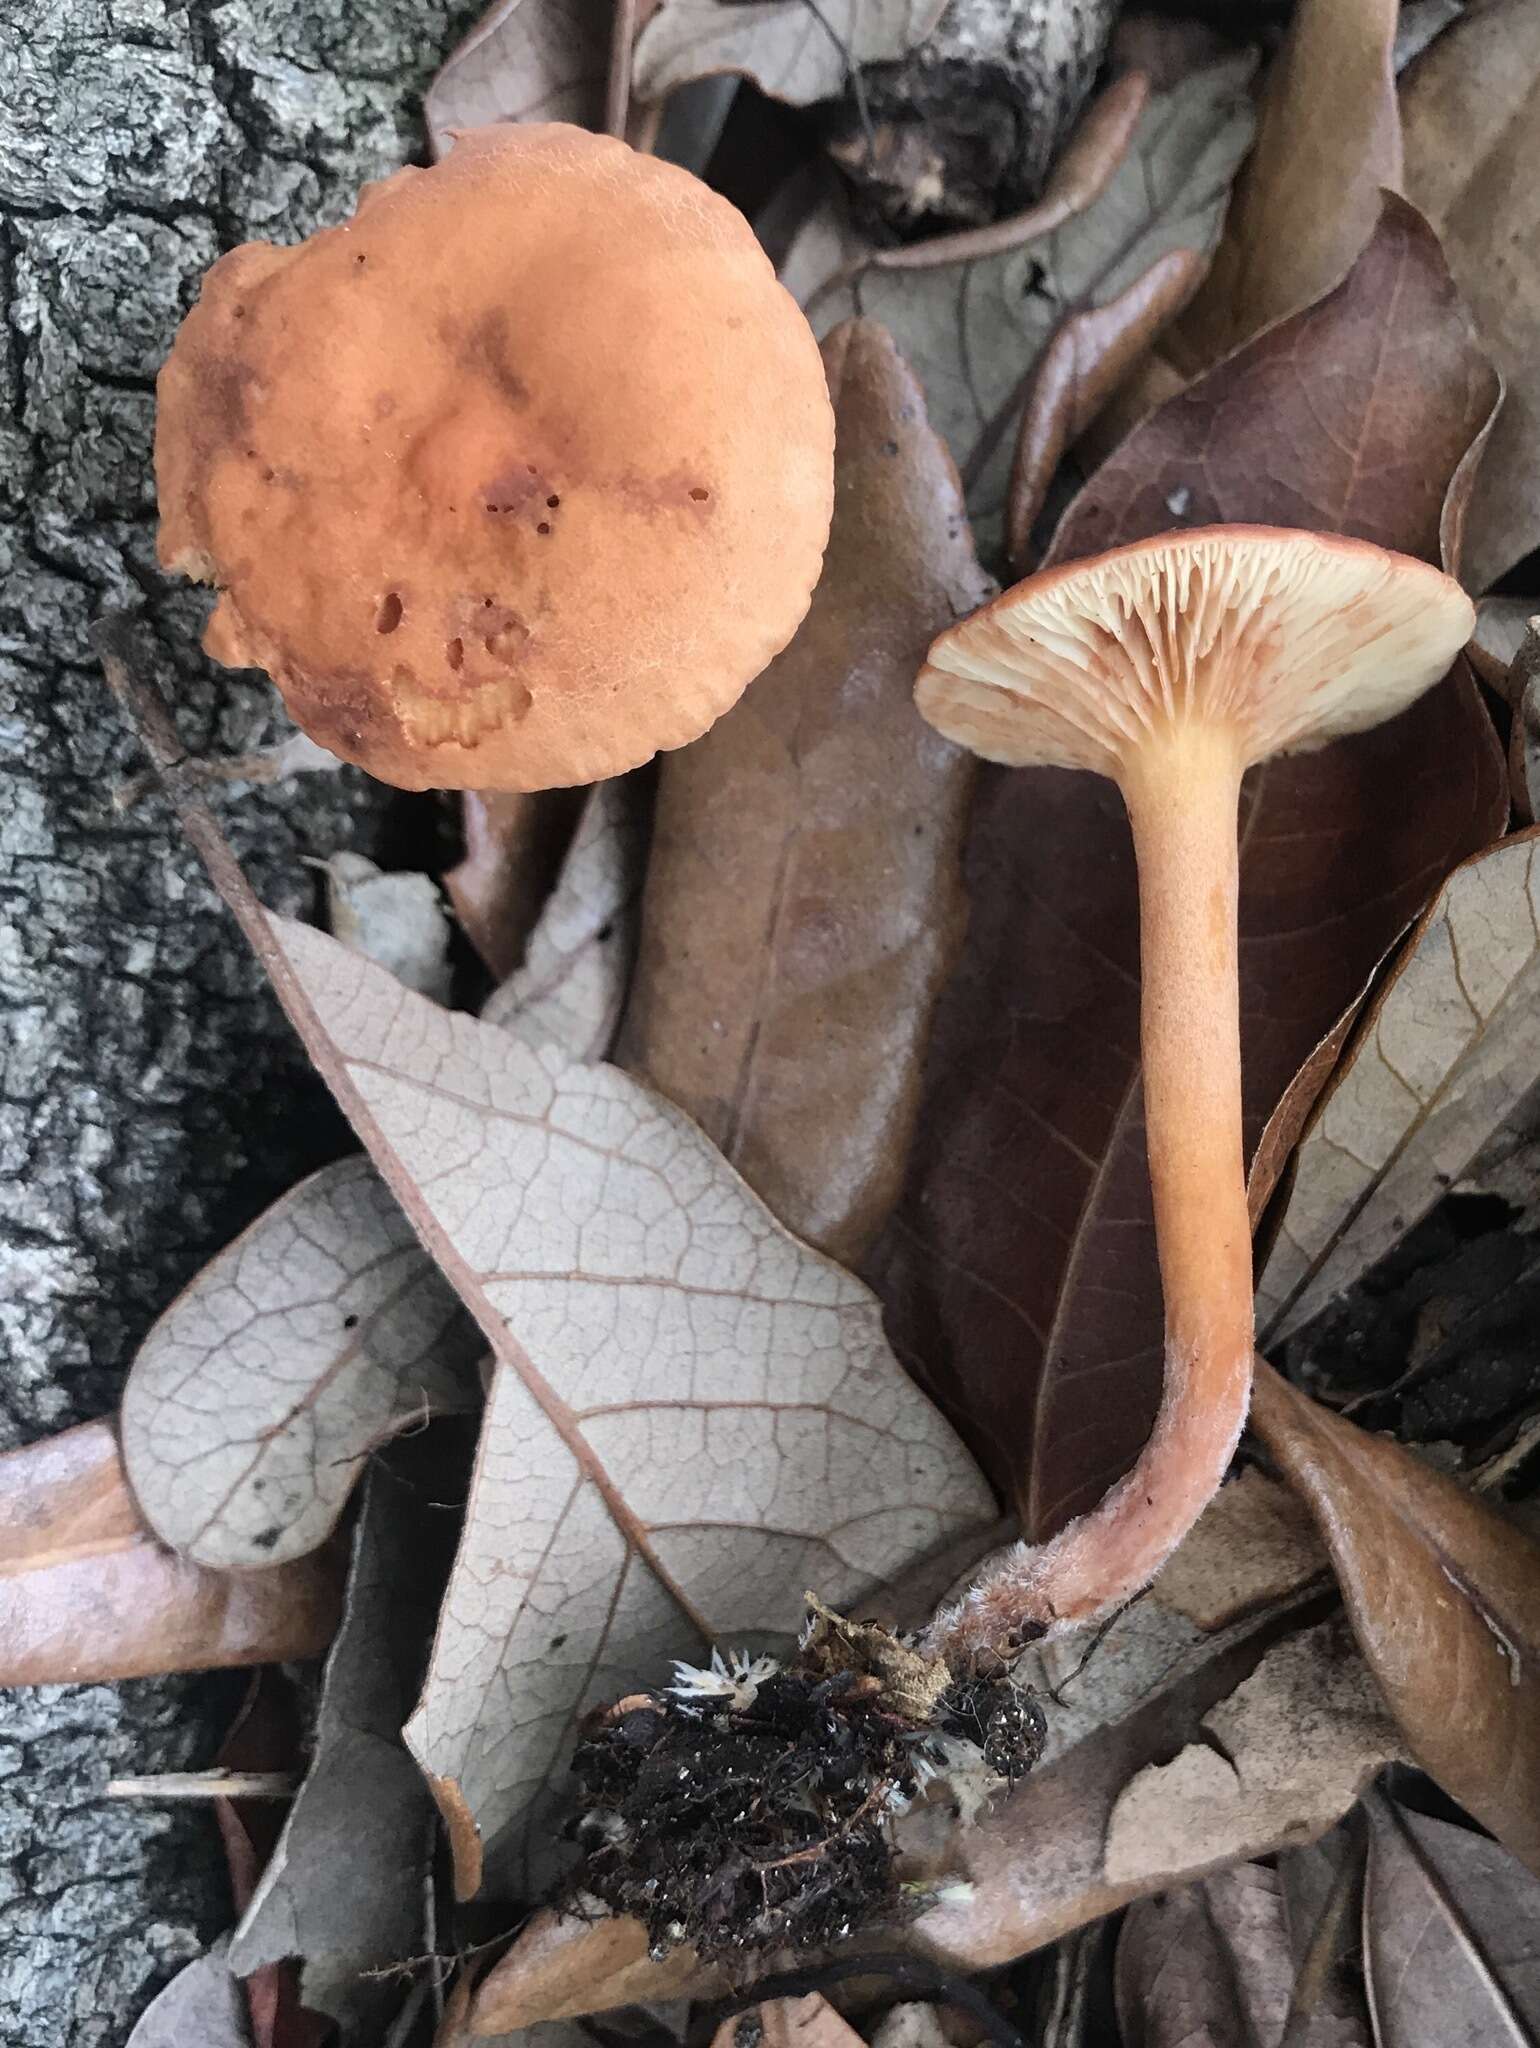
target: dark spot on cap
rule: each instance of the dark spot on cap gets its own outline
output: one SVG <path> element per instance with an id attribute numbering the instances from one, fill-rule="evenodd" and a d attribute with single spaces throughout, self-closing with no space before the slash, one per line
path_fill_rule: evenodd
<path id="1" fill-rule="evenodd" d="M 352 1313 L 344 1317 L 343 1325 L 344 1329 L 351 1330 L 357 1327 L 360 1319 L 356 1313 Z"/>

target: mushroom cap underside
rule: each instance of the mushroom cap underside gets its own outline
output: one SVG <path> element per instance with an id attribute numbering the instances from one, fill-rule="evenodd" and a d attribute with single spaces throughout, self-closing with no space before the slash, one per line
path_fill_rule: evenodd
<path id="1" fill-rule="evenodd" d="M 1196 725 L 1232 735 L 1243 764 L 1314 747 L 1395 716 L 1443 675 L 1474 627 L 1474 606 L 1457 583 L 1426 563 L 1361 541 L 1294 530 L 1236 526 L 1172 533 L 1038 573 L 938 637 L 915 685 L 919 710 L 946 736 L 997 763 L 1088 768 L 1118 779 L 1141 749 Z"/>
<path id="2" fill-rule="evenodd" d="M 507 126 L 469 132 L 433 170 L 407 170 L 364 192 L 355 219 L 290 250 L 250 244 L 216 263 L 160 377 L 156 452 L 163 562 L 221 588 L 205 644 L 225 664 L 267 668 L 301 726 L 334 752 L 403 787 L 533 788 L 601 779 L 698 736 L 793 635 L 817 580 L 832 506 L 832 416 L 815 339 L 738 211 L 687 173 L 570 126 Z"/>

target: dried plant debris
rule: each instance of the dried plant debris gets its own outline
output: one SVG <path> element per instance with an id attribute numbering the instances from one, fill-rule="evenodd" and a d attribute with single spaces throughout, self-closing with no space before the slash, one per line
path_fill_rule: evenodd
<path id="1" fill-rule="evenodd" d="M 902 1905 L 890 1823 L 939 1778 L 972 1810 L 1028 1772 L 1041 1753 L 1046 1722 L 1035 1695 L 1003 1676 L 962 1679 L 881 1628 L 848 1622 L 810 1598 L 808 1623 L 796 1654 L 785 1666 L 772 1656 L 714 1651 L 707 1667 L 677 1666 L 671 1687 L 629 1697 L 591 1717 L 572 1764 L 582 1813 L 576 1832 L 586 1854 L 570 1889 L 642 1920 L 655 1955 L 687 1942 L 700 1957 L 738 1963 L 769 1950 L 827 1946 Z"/>

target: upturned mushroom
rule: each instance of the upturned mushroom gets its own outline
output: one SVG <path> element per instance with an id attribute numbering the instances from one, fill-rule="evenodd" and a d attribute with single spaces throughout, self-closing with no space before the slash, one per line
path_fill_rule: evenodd
<path id="1" fill-rule="evenodd" d="M 1166 535 L 1032 576 L 938 638 L 915 686 L 919 710 L 943 734 L 993 762 L 1093 770 L 1118 784 L 1130 818 L 1139 874 L 1143 1085 L 1148 1156 L 1165 1310 L 1164 1390 L 1153 1432 L 1135 1465 L 1098 1506 L 1042 1545 L 1019 1544 L 990 1565 L 967 1594 L 932 1623 L 927 1646 L 957 1665 L 1085 1621 L 1142 1589 L 1219 1486 L 1245 1421 L 1253 1358 L 1252 1265 L 1243 1148 L 1238 986 L 1238 798 L 1245 769 L 1273 755 L 1312 749 L 1395 716 L 1444 674 L 1473 629 L 1473 606 L 1457 583 L 1426 564 L 1355 540 L 1255 527 L 1218 527 Z"/>
<path id="2" fill-rule="evenodd" d="M 333 752 L 397 786 L 524 790 L 606 778 L 700 735 L 794 634 L 818 576 L 832 508 L 832 415 L 815 339 L 738 211 L 686 171 L 564 125 L 506 125 L 464 133 L 444 162 L 367 187 L 352 220 L 291 249 L 246 244 L 215 264 L 159 378 L 156 450 L 163 564 L 219 586 L 204 645 L 223 664 L 266 668 L 300 727 Z"/>

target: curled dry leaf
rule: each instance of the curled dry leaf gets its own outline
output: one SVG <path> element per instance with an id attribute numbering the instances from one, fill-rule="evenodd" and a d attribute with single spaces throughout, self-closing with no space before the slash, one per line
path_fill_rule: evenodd
<path id="1" fill-rule="evenodd" d="M 824 0 L 815 8 L 799 0 L 665 0 L 638 37 L 632 86 L 639 99 L 656 102 L 687 82 L 723 72 L 745 75 L 771 97 L 799 106 L 836 97 L 845 90 L 852 66 L 899 61 L 927 35 L 941 15 L 943 0 Z"/>
<path id="2" fill-rule="evenodd" d="M 1440 233 L 1452 270 L 1506 383 L 1506 396 L 1474 486 L 1464 561 L 1472 589 L 1484 588 L 1540 543 L 1540 346 L 1540 260 L 1534 232 L 1533 194 L 1540 185 L 1540 120 L 1534 109 L 1540 77 L 1540 12 L 1527 0 L 1499 0 L 1470 10 L 1413 63 L 1402 85 L 1407 193 Z"/>
<path id="3" fill-rule="evenodd" d="M 1065 1638 L 1030 1657 L 1017 1675 L 1052 1696 L 1048 1752 L 1031 1778 L 974 1824 L 958 1828 L 945 1808 L 923 1808 L 898 1824 L 912 1881 L 948 1887 L 917 1920 L 870 1935 L 878 1947 L 914 1949 L 953 1969 L 993 1968 L 1118 1908 L 1130 1899 L 1199 1876 L 1216 1863 L 1248 1860 L 1331 1825 L 1398 1742 L 1344 1627 L 1312 1627 L 1319 1553 L 1301 1543 L 1287 1562 L 1272 1539 L 1248 1546 L 1239 1516 L 1210 1508 L 1183 1546 L 1182 1606 L 1168 1604 L 1162 1578 L 1103 1635 Z M 719 1989 L 682 1949 L 651 1963 L 643 1928 L 632 1919 L 583 1919 L 538 1913 L 476 1993 L 475 2023 L 489 2033 L 630 2002 Z"/>
<path id="4" fill-rule="evenodd" d="M 484 1021 L 512 1031 L 532 1045 L 555 1044 L 577 1059 L 596 1059 L 608 1052 L 620 1016 L 635 950 L 645 852 L 648 786 L 641 777 L 606 780 L 589 791 L 557 882 L 533 932 L 523 962 L 488 999 L 481 1012 Z"/>
<path id="5" fill-rule="evenodd" d="M 1051 339 L 1032 374 L 1017 433 L 1006 508 L 1006 552 L 1013 573 L 1025 574 L 1030 566 L 1032 528 L 1044 504 L 1052 479 L 1070 445 L 1089 427 L 1130 370 L 1203 279 L 1206 261 L 1196 250 L 1176 249 L 1157 260 L 1143 276 L 1102 306 L 1066 317 Z"/>
<path id="6" fill-rule="evenodd" d="M 251 2048 L 251 2034 L 241 1984 L 232 1976 L 228 1958 L 228 1935 L 182 1969 L 144 2011 L 128 2039 L 127 2048 L 218 2048 Z"/>
<path id="7" fill-rule="evenodd" d="M 1282 1890 L 1276 1872 L 1249 1862 L 1173 1892 L 1136 1902 L 1125 1917 L 1117 1942 L 1116 1997 L 1123 2048 L 1270 2048 L 1280 2041 L 1288 2014 L 1294 1973 Z"/>
<path id="8" fill-rule="evenodd" d="M 1369 1805 L 1372 1828 L 1364 1909 L 1365 1972 L 1379 2048 L 1428 2048 L 1431 2043 L 1510 2044 L 1517 2048 L 1540 2039 L 1540 1884 L 1485 1837 L 1374 1798 Z"/>
<path id="9" fill-rule="evenodd" d="M 1361 1648 L 1417 1761 L 1532 1869 L 1540 1870 L 1540 1547 L 1464 1489 L 1388 1438 L 1368 1435 L 1309 1400 L 1259 1360 L 1251 1424 L 1278 1466 L 1308 1504 L 1329 1551 Z"/>
<path id="10" fill-rule="evenodd" d="M 835 514 L 822 578 L 797 638 L 701 742 L 664 758 L 644 908 L 642 942 L 619 1058 L 693 1117 L 787 1227 L 838 1259 L 859 1257 L 887 1217 L 900 1182 L 917 1100 L 919 1064 L 934 1000 L 960 941 L 963 909 L 957 866 L 973 764 L 922 721 L 913 705 L 913 678 L 935 633 L 985 600 L 991 587 L 975 560 L 954 468 L 926 421 L 922 396 L 886 333 L 872 322 L 850 322 L 823 344 L 837 426 Z"/>
<path id="11" fill-rule="evenodd" d="M 397 1970 L 431 1946 L 423 1921 L 437 1836 L 431 1797 L 397 1733 L 412 1705 L 453 1546 L 454 1519 L 433 1490 L 377 1464 L 367 1477 L 354 1530 L 343 1614 L 324 1672 L 308 1770 L 231 1945 L 231 1966 L 243 1977 L 292 1957 L 301 1963 L 300 1995 L 306 2009 L 336 2018 L 348 2039 L 377 2040 L 406 1988 Z"/>
<path id="12" fill-rule="evenodd" d="M 862 250 L 847 236 L 831 282 L 809 296 L 809 311 L 821 327 L 859 311 L 888 327 L 923 388 L 932 424 L 948 443 L 963 479 L 981 554 L 987 562 L 999 553 L 1015 423 L 1033 364 L 1064 318 L 1106 305 L 1136 285 L 1159 259 L 1178 249 L 1205 254 L 1218 233 L 1230 181 L 1251 137 L 1252 117 L 1245 91 L 1253 61 L 1244 54 L 1202 69 L 1148 102 L 1122 159 L 1092 204 L 1053 232 L 1003 251 L 904 274 L 862 266 Z M 804 231 L 821 247 L 829 246 L 828 224 L 821 221 Z M 792 249 L 787 269 L 805 276 L 809 265 Z"/>
<path id="13" fill-rule="evenodd" d="M 104 669 L 165 781 L 184 828 L 251 943 L 313 1059 L 433 1256 L 477 1318 L 498 1359 L 465 1526 L 422 1699 L 406 1733 L 450 1824 L 461 1892 L 478 1888 L 484 1843 L 507 1827 L 517 1860 L 551 1852 L 532 1811 L 559 1771 L 578 1709 L 652 1674 L 667 1657 L 736 1631 L 794 1630 L 810 1582 L 845 1606 L 994 1514 L 988 1490 L 956 1437 L 900 1370 L 882 1335 L 879 1306 L 861 1283 L 787 1235 L 692 1123 L 618 1069 L 583 1065 L 466 1016 L 441 1011 L 320 933 L 263 911 L 204 802 L 174 774 L 179 748 L 164 707 L 103 628 Z"/>
<path id="14" fill-rule="evenodd" d="M 938 1007 L 907 1194 L 869 1269 L 888 1306 L 899 1354 L 972 1430 L 976 1447 L 1039 1538 L 1097 1499 L 1135 1456 L 1157 1405 L 1162 1323 L 1139 1089 L 1136 881 L 1118 797 L 1098 778 L 1052 770 L 982 771 L 964 869 L 972 910 L 961 961 Z M 1437 559 L 1443 492 L 1490 412 L 1496 391 L 1427 227 L 1402 202 L 1388 199 L 1382 224 L 1348 280 L 1319 306 L 1274 328 L 1157 412 L 1081 492 L 1062 524 L 1050 559 L 1064 560 L 1185 523 L 1309 524 Z M 1240 954 L 1247 1149 L 1251 1149 L 1299 1069 L 1361 991 L 1383 953 L 1453 865 L 1500 830 L 1508 809 L 1500 750 L 1471 684 L 1458 674 L 1389 725 L 1305 757 L 1272 761 L 1248 777 L 1242 800 Z"/>
<path id="15" fill-rule="evenodd" d="M 559 862 L 576 820 L 572 800 L 583 792 L 560 790 L 537 792 L 461 792 L 461 815 L 466 853 L 442 878 L 465 935 L 500 985 L 515 971 L 559 869 Z"/>
<path id="16" fill-rule="evenodd" d="M 1180 370 L 1196 375 L 1275 322 L 1310 306 L 1343 278 L 1377 226 L 1383 188 L 1399 188 L 1403 166 L 1393 61 L 1398 0 L 1300 0 L 1267 80 L 1255 146 L 1240 175 L 1208 278 L 1170 336 L 1170 351 Z"/>
<path id="17" fill-rule="evenodd" d="M 1424 915 L 1358 1031 L 1353 1047 L 1316 1110 L 1299 1148 L 1292 1183 L 1257 1291 L 1259 1341 L 1274 1346 L 1309 1322 L 1394 1246 L 1468 1170 L 1540 1073 L 1540 834 L 1531 830 L 1485 850 L 1454 871 Z"/>
<path id="18" fill-rule="evenodd" d="M 444 1004 L 449 1000 L 451 978 L 449 955 L 450 928 L 437 887 L 428 875 L 410 872 L 384 872 L 364 855 L 345 850 L 333 855 L 325 864 L 329 927 L 340 942 L 380 963 L 407 986 Z"/>
<path id="19" fill-rule="evenodd" d="M 258 1575 L 240 1576 L 206 1570 L 166 1549 L 144 1524 L 130 1490 L 112 1428 L 93 1422 L 0 1457 L 0 1686 L 69 1683 L 265 1663 L 317 1655 L 335 1630 L 340 1575 L 334 1558 L 323 1554 Z"/>
<path id="20" fill-rule="evenodd" d="M 123 1398 L 121 1423 L 126 1469 L 146 1518 L 163 1541 L 196 1562 L 224 1571 L 272 1566 L 311 1552 L 331 1533 L 370 1451 L 430 1413 L 473 1410 L 480 1403 L 476 1367 L 485 1345 L 366 1157 L 356 1157 L 322 1169 L 279 1200 L 199 1274 L 154 1325 L 134 1361 Z"/>
<path id="21" fill-rule="evenodd" d="M 436 159 L 445 155 L 457 131 L 500 121 L 560 121 L 600 130 L 605 124 L 611 24 L 615 12 L 610 0 L 498 0 L 449 56 L 429 87 L 424 108 L 432 153 Z"/>

